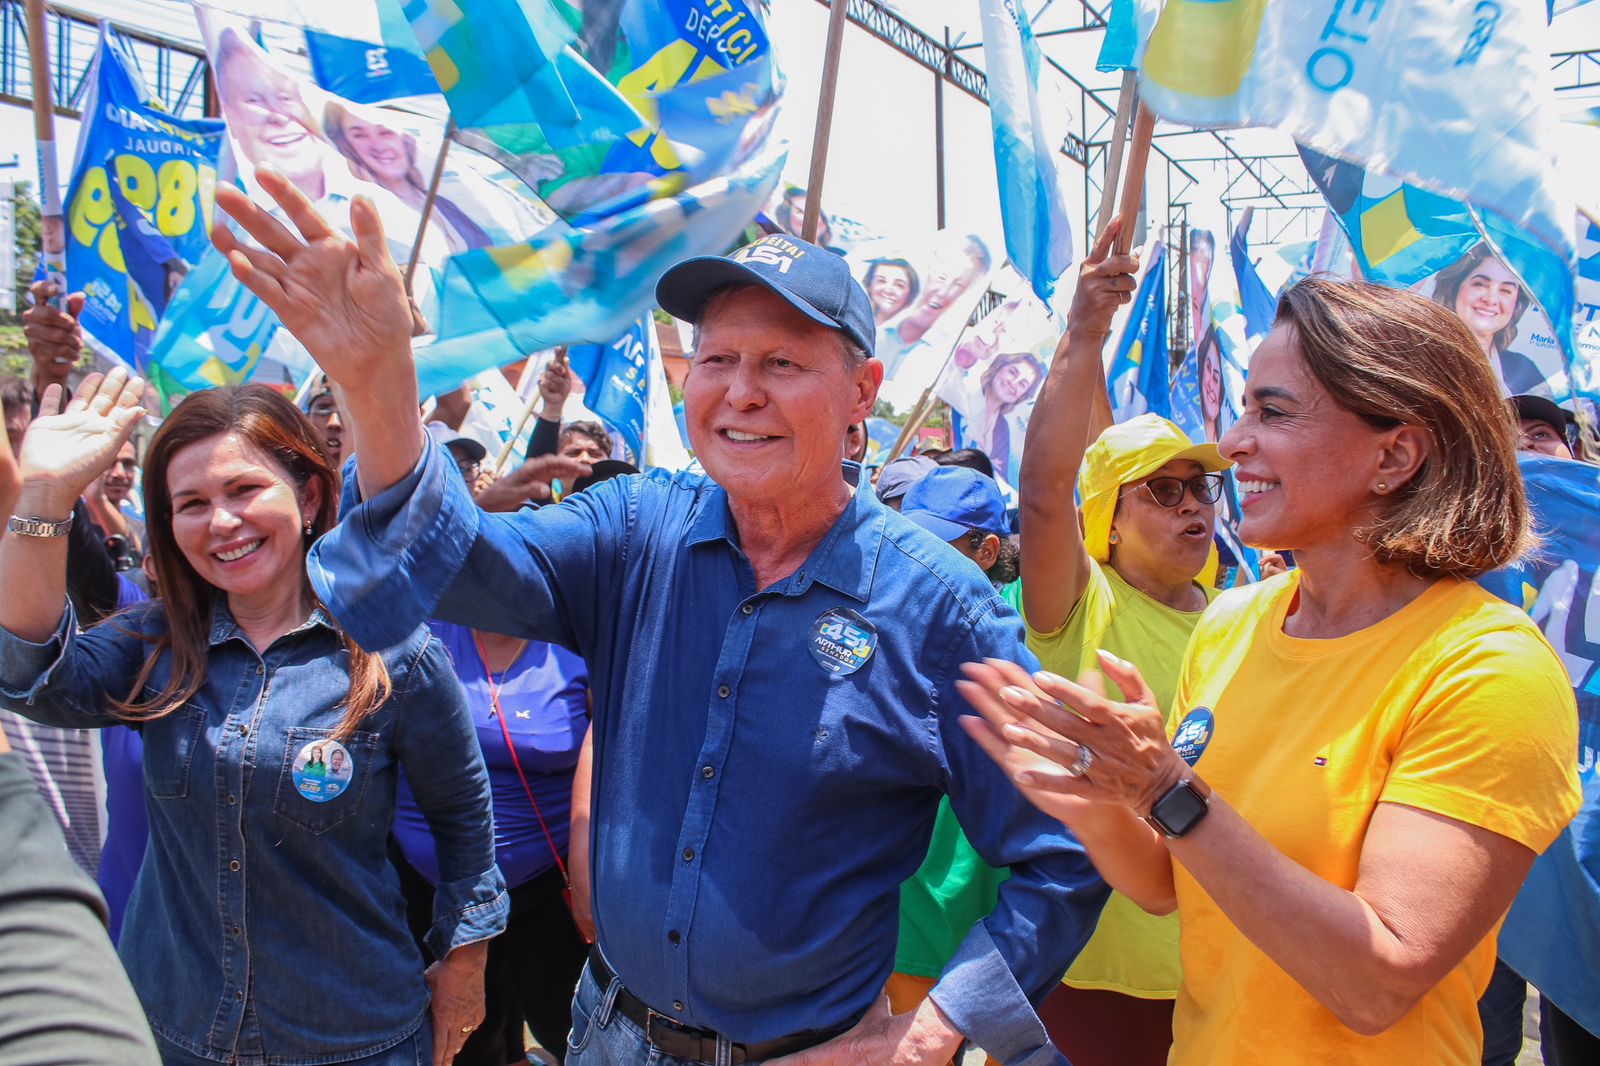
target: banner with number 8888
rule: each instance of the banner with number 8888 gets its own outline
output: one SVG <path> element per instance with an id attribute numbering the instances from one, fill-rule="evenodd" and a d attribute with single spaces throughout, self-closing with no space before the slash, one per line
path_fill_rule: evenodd
<path id="1" fill-rule="evenodd" d="M 86 295 L 81 321 L 90 342 L 104 354 L 145 372 L 145 355 L 171 293 L 207 247 L 218 157 L 225 128 L 220 120 L 174 118 L 147 90 L 125 41 L 109 30 L 102 35 L 91 80 L 92 87 L 67 200 L 67 274 L 69 287 Z"/>

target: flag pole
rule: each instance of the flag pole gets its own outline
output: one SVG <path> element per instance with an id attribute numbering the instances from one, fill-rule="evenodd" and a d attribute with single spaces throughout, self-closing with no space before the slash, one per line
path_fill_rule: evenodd
<path id="1" fill-rule="evenodd" d="M 1111 219 L 1121 177 L 1122 161 L 1130 123 L 1138 95 L 1136 73 L 1133 69 L 1124 69 L 1103 185 L 1103 194 L 1094 231 L 1096 235 L 1104 231 Z"/>
<path id="2" fill-rule="evenodd" d="M 532 415 L 533 411 L 541 398 L 541 394 L 537 387 L 532 392 L 513 428 L 512 432 L 504 444 L 497 458 L 492 471 L 493 476 L 498 478 L 514 448 L 515 444 Z M 565 364 L 567 359 L 565 347 L 558 347 L 552 360 Z"/>
<path id="3" fill-rule="evenodd" d="M 32 79 L 33 111 L 35 128 L 41 222 L 41 259 L 46 279 L 56 284 L 57 292 L 49 303 L 60 306 L 66 298 L 65 257 L 65 228 L 54 133 L 54 104 L 44 0 L 26 0 L 26 16 Z"/>
<path id="4" fill-rule="evenodd" d="M 424 203 L 421 210 L 419 224 L 404 273 L 404 287 L 408 296 L 412 294 L 412 283 L 418 264 L 420 251 L 436 200 L 444 169 L 452 134 L 456 128 L 452 119 L 446 123 Z"/>
<path id="5" fill-rule="evenodd" d="M 812 149 L 801 238 L 814 243 L 820 225 L 823 185 L 836 92 L 848 0 L 831 0 L 822 78 Z"/>

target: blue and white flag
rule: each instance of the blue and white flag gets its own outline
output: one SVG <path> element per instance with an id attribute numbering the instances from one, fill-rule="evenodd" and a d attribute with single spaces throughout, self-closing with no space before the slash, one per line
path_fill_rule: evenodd
<path id="1" fill-rule="evenodd" d="M 1276 300 L 1272 292 L 1262 280 L 1250 256 L 1248 244 L 1248 231 L 1253 209 L 1247 206 L 1231 238 L 1229 251 L 1240 296 L 1239 306 L 1244 318 L 1246 336 L 1253 342 L 1270 332 L 1276 312 Z"/>
<path id="2" fill-rule="evenodd" d="M 1513 262 L 1527 287 L 1551 302 L 1545 308 L 1559 333 L 1563 327 L 1558 275 L 1573 270 L 1572 204 L 1554 188 L 1553 93 L 1544 26 L 1528 5 L 1420 0 L 1405 4 L 1353 4 L 1338 0 L 1270 4 L 1260 0 L 1169 0 L 1150 35 L 1141 66 L 1143 99 L 1156 113 L 1176 122 L 1202 127 L 1271 126 L 1282 128 L 1304 147 L 1466 206 L 1506 260 L 1516 259 L 1509 242 L 1539 249 L 1560 268 Z"/>
<path id="3" fill-rule="evenodd" d="M 1600 615 L 1593 607 L 1600 592 L 1600 470 L 1584 463 L 1526 454 L 1520 458 L 1524 480 L 1537 528 L 1545 537 L 1541 550 L 1526 561 L 1482 579 L 1484 585 L 1502 598 L 1531 612 L 1570 674 L 1579 713 L 1579 742 L 1575 757 L 1584 800 L 1576 818 L 1534 863 L 1500 932 L 1499 956 L 1590 1033 L 1600 1031 L 1600 904 L 1600 692 Z"/>
<path id="4" fill-rule="evenodd" d="M 572 371 L 585 384 L 583 403 L 622 439 L 631 462 L 643 465 L 645 427 L 649 396 L 650 364 L 652 356 L 659 361 L 659 351 L 655 338 L 653 317 L 647 313 L 609 344 L 568 347 L 567 354 Z"/>
<path id="5" fill-rule="evenodd" d="M 1114 421 L 1121 422 L 1148 412 L 1170 418 L 1172 409 L 1170 400 L 1165 245 L 1158 241 L 1150 255 L 1107 378 Z"/>
<path id="6" fill-rule="evenodd" d="M 1006 249 L 1012 262 L 1044 304 L 1049 307 L 1059 279 L 1072 262 L 1073 254 L 1066 190 L 1058 166 L 1068 116 L 1063 106 L 1044 107 L 1039 98 L 1041 55 L 1020 0 L 981 0 L 980 9 L 994 148 Z"/>
<path id="7" fill-rule="evenodd" d="M 88 79 L 91 88 L 84 106 L 85 122 L 67 198 L 67 270 L 72 286 L 85 292 L 86 300 L 80 320 L 92 345 L 104 354 L 144 371 L 144 360 L 166 300 L 168 272 L 175 280 L 208 249 L 212 195 L 223 136 L 223 123 L 214 119 L 176 119 L 148 92 L 127 43 L 115 31 L 103 31 Z M 151 255 L 163 256 L 154 269 L 148 261 Z"/>
<path id="8" fill-rule="evenodd" d="M 350 38 L 309 28 L 305 32 L 307 54 L 316 83 L 333 94 L 358 103 L 373 103 L 409 97 L 439 94 L 440 88 L 433 72 L 396 0 L 377 0 L 378 27 L 381 40 L 377 42 Z"/>

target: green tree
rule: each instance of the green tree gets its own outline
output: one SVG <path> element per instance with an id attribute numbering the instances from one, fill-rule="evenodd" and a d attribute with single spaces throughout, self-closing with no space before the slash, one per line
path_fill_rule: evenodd
<path id="1" fill-rule="evenodd" d="M 0 319 L 13 324 L 19 320 L 20 309 L 26 305 L 26 294 L 36 271 L 41 245 L 40 207 L 31 192 L 31 182 L 17 182 L 14 186 L 14 232 L 16 273 L 15 278 L 15 289 L 18 314 L 0 315 Z"/>

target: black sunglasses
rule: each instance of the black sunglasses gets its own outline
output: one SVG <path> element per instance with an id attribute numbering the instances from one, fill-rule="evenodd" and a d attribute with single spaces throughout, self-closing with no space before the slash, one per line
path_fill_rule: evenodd
<path id="1" fill-rule="evenodd" d="M 1167 476 L 1153 478 L 1138 486 L 1132 486 L 1132 491 L 1142 488 L 1147 490 L 1156 503 L 1166 508 L 1175 508 L 1181 505 L 1186 486 L 1197 502 L 1204 504 L 1215 504 L 1220 497 L 1224 481 L 1223 474 L 1214 472 L 1199 475 L 1186 479 Z M 1119 495 L 1119 499 L 1128 494 L 1126 490 Z"/>

